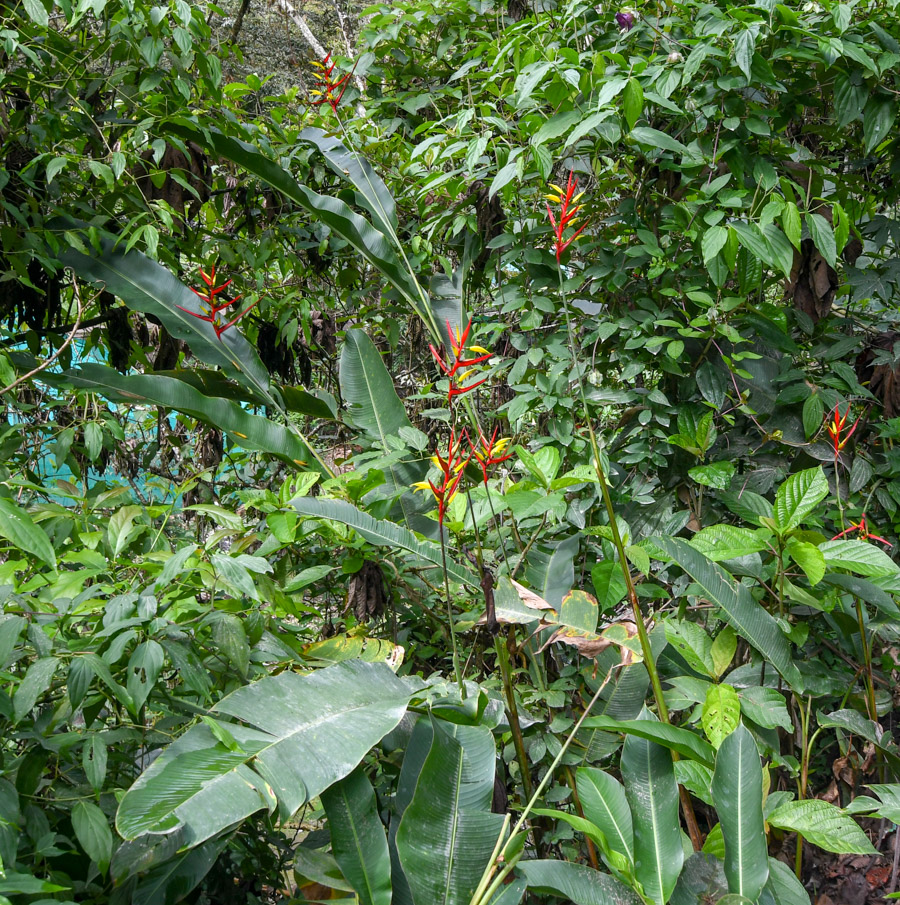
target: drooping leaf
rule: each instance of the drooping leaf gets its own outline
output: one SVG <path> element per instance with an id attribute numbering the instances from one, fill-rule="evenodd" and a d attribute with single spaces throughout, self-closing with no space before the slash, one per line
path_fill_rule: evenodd
<path id="1" fill-rule="evenodd" d="M 303 497 L 296 497 L 290 503 L 303 515 L 337 521 L 354 529 L 369 542 L 377 545 L 403 549 L 437 567 L 441 566 L 441 551 L 439 546 L 427 541 L 421 541 L 410 531 L 392 522 L 376 519 L 346 501 Z M 478 579 L 467 569 L 447 557 L 448 574 L 455 581 L 477 587 Z"/>
<path id="2" fill-rule="evenodd" d="M 875 854 L 875 848 L 857 823 L 835 806 L 820 799 L 787 802 L 768 815 L 768 824 L 782 829 L 797 832 L 812 844 L 831 852 L 839 853 Z"/>
<path id="3" fill-rule="evenodd" d="M 747 587 L 736 581 L 719 566 L 713 563 L 681 539 L 657 535 L 649 540 L 668 555 L 704 589 L 709 599 L 723 610 L 729 622 L 735 630 L 759 650 L 794 688 L 799 688 L 801 683 L 800 675 L 792 660 L 790 645 L 775 620 L 760 604 L 753 600 Z"/>
<path id="4" fill-rule="evenodd" d="M 769 877 L 768 857 L 762 806 L 762 770 L 756 743 L 749 731 L 741 724 L 722 743 L 717 755 L 711 790 L 722 829 L 725 846 L 725 871 L 730 892 L 755 901 Z"/>
<path id="5" fill-rule="evenodd" d="M 292 815 L 301 805 L 353 770 L 367 751 L 401 720 L 410 692 L 386 665 L 349 661 L 302 676 L 287 671 L 239 689 L 216 704 L 214 711 L 243 722 L 225 724 L 239 746 L 232 750 L 218 742 L 205 724 L 195 726 L 168 747 L 136 781 L 121 801 L 115 823 L 120 834 L 128 840 L 149 832 L 164 832 L 182 826 L 185 845 L 197 845 L 262 808 L 278 805 L 283 814 Z"/>
<path id="6" fill-rule="evenodd" d="M 116 402 L 153 404 L 185 413 L 205 423 L 230 433 L 241 445 L 273 454 L 292 464 L 319 470 L 323 467 L 305 442 L 291 430 L 274 420 L 250 413 L 233 401 L 218 397 L 209 397 L 188 383 L 178 379 L 152 374 L 123 376 L 113 368 L 97 364 L 85 363 L 78 369 L 66 372 L 63 378 L 76 386 L 95 391 Z"/>
<path id="7" fill-rule="evenodd" d="M 69 245 L 60 252 L 61 261 L 84 279 L 104 286 L 133 310 L 148 314 L 158 319 L 172 336 L 188 343 L 193 354 L 207 364 L 219 367 L 253 391 L 259 401 L 278 406 L 270 390 L 268 374 L 256 351 L 247 341 L 238 329 L 231 328 L 218 337 L 210 324 L 182 310 L 178 306 L 200 313 L 198 298 L 167 269 L 139 252 L 115 248 L 115 236 L 100 234 L 101 251 L 91 256 L 86 255 Z M 70 229 L 83 224 L 62 220 L 51 222 L 50 227 Z"/>
<path id="8" fill-rule="evenodd" d="M 586 865 L 554 860 L 529 860 L 519 862 L 518 869 L 527 881 L 529 889 L 538 894 L 558 896 L 574 905 L 640 905 L 641 899 L 616 878 L 592 869 Z"/>
<path id="9" fill-rule="evenodd" d="M 605 716 L 587 717 L 583 724 L 587 728 L 601 729 L 608 732 L 622 732 L 627 736 L 649 740 L 675 751 L 682 755 L 712 768 L 715 760 L 715 749 L 691 730 L 662 723 L 655 719 L 644 718 L 621 721 Z"/>

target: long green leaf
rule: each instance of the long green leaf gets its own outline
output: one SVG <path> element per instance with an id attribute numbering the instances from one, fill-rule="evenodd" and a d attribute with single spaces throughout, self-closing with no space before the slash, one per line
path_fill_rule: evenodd
<path id="1" fill-rule="evenodd" d="M 303 677 L 288 671 L 238 689 L 217 704 L 214 711 L 241 721 L 226 724 L 236 743 L 231 749 L 218 742 L 205 723 L 194 727 L 169 746 L 136 781 L 120 802 L 115 825 L 123 838 L 132 839 L 143 833 L 164 832 L 183 827 L 185 845 L 196 845 L 238 823 L 259 809 L 278 806 L 285 818 L 357 767 L 364 754 L 401 721 L 411 691 L 384 664 L 347 661 Z"/>
<path id="2" fill-rule="evenodd" d="M 549 603 L 555 610 L 559 611 L 564 595 L 570 591 L 574 582 L 574 559 L 579 547 L 579 535 L 573 535 L 553 545 L 546 551 L 535 546 L 527 556 L 525 575 L 532 590 Z"/>
<path id="3" fill-rule="evenodd" d="M 302 129 L 297 137 L 298 141 L 313 145 L 324 156 L 332 170 L 341 178 L 349 180 L 362 196 L 362 202 L 371 215 L 376 227 L 387 236 L 395 237 L 399 227 L 394 200 L 380 176 L 362 155 L 354 151 L 350 151 L 335 137 L 315 127 Z"/>
<path id="4" fill-rule="evenodd" d="M 759 905 L 810 905 L 810 896 L 789 866 L 774 858 L 769 858 L 769 878 L 759 898 Z"/>
<path id="5" fill-rule="evenodd" d="M 603 833 L 612 849 L 621 853 L 633 862 L 634 858 L 634 838 L 632 817 L 624 789 L 618 781 L 601 770 L 587 766 L 576 769 L 576 791 L 586 818 L 596 825 Z"/>
<path id="6" fill-rule="evenodd" d="M 376 519 L 346 501 L 305 497 L 297 497 L 290 502 L 302 515 L 336 521 L 351 527 L 372 544 L 405 550 L 439 568 L 442 562 L 440 546 L 427 541 L 421 541 L 409 530 L 392 522 Z M 448 575 L 455 581 L 478 588 L 478 578 L 467 569 L 447 558 Z"/>
<path id="7" fill-rule="evenodd" d="M 677 752 L 686 758 L 697 761 L 711 768 L 715 760 L 715 749 L 707 742 L 695 733 L 689 730 L 661 723 L 654 719 L 639 719 L 622 721 L 603 716 L 586 718 L 583 727 L 622 733 L 654 742 Z"/>
<path id="8" fill-rule="evenodd" d="M 237 328 L 232 328 L 218 337 L 210 324 L 183 311 L 178 306 L 200 313 L 199 303 L 195 294 L 164 267 L 137 251 L 126 252 L 115 246 L 115 237 L 101 232 L 100 240 L 101 252 L 86 256 L 69 245 L 60 254 L 60 260 L 85 280 L 103 285 L 133 310 L 151 315 L 161 321 L 171 335 L 188 343 L 193 354 L 207 364 L 220 367 L 228 374 L 252 389 L 259 400 L 278 407 L 279 403 L 270 391 L 268 374 L 257 353 Z M 66 220 L 51 221 L 50 228 L 75 228 L 86 225 Z M 85 236 L 85 246 L 91 245 Z"/>
<path id="9" fill-rule="evenodd" d="M 363 905 L 391 905 L 391 866 L 387 840 L 383 826 L 379 818 L 374 789 L 362 769 L 358 769 L 322 793 L 321 800 L 327 817 L 332 843 L 332 851 L 345 877 L 350 883 Z"/>
<path id="10" fill-rule="evenodd" d="M 623 746 L 620 765 L 633 821 L 635 873 L 647 896 L 659 905 L 665 905 L 674 890 L 684 859 L 678 811 L 678 791 L 671 754 L 665 747 L 633 735 L 628 735 Z"/>
<path id="11" fill-rule="evenodd" d="M 748 589 L 729 575 L 722 568 L 694 549 L 685 541 L 678 538 L 656 535 L 649 540 L 668 555 L 703 588 L 710 600 L 723 610 L 730 624 L 771 663 L 793 688 L 802 689 L 802 681 L 798 671 L 792 660 L 790 645 L 775 620 L 760 604 L 753 600 Z"/>
<path id="12" fill-rule="evenodd" d="M 210 397 L 181 379 L 153 374 L 123 376 L 111 367 L 89 363 L 76 370 L 65 372 L 63 378 L 78 387 L 96 391 L 113 401 L 156 405 L 182 412 L 229 433 L 243 446 L 273 454 L 292 464 L 315 469 L 320 469 L 317 458 L 305 443 L 285 426 L 267 418 L 252 414 L 243 409 L 239 403 L 220 397 Z"/>
<path id="13" fill-rule="evenodd" d="M 394 388 L 394 384 L 375 345 L 364 331 L 355 329 L 348 331 L 340 358 L 340 384 L 343 397 L 350 407 L 350 415 L 355 423 L 379 442 L 385 452 L 391 449 L 389 441 L 398 437 L 403 428 L 412 429 L 412 425 Z M 391 462 L 386 468 L 388 480 L 379 490 L 385 496 L 398 496 L 398 505 L 388 514 L 389 518 L 403 518 L 409 528 L 423 534 L 436 536 L 438 525 L 424 515 L 433 507 L 433 497 L 415 493 L 411 488 L 413 484 L 424 479 L 429 467 L 424 460 L 406 462 Z"/>
<path id="14" fill-rule="evenodd" d="M 193 141 L 210 151 L 239 165 L 303 207 L 351 244 L 365 259 L 388 279 L 418 310 L 421 303 L 419 288 L 401 262 L 386 236 L 341 200 L 320 194 L 297 182 L 287 170 L 264 155 L 249 143 L 227 136 L 215 129 L 199 129 L 193 124 L 182 121 L 166 123 L 167 130 L 185 140 Z"/>
<path id="15" fill-rule="evenodd" d="M 769 824 L 782 829 L 795 831 L 811 843 L 827 851 L 841 854 L 845 853 L 874 854 L 875 849 L 866 835 L 856 822 L 837 807 L 820 799 L 811 799 L 800 801 L 790 801 L 778 807 L 768 817 Z"/>
<path id="16" fill-rule="evenodd" d="M 491 813 L 480 791 L 485 776 L 493 777 L 495 753 L 492 746 L 483 749 L 476 763 L 466 764 L 462 745 L 434 720 L 432 745 L 421 771 L 412 800 L 406 809 L 396 836 L 398 854 L 416 905 L 468 905 L 493 849 L 503 824 L 503 817 Z"/>
<path id="17" fill-rule="evenodd" d="M 755 740 L 745 726 L 741 724 L 723 742 L 718 752 L 711 790 L 722 828 L 725 846 L 725 871 L 730 892 L 755 901 L 766 884 L 769 874 L 768 859 L 762 805 L 762 770 Z"/>
<path id="18" fill-rule="evenodd" d="M 570 862 L 550 860 L 519 861 L 518 869 L 527 881 L 529 889 L 538 894 L 558 896 L 576 905 L 642 905 L 639 896 L 613 877 L 595 870 L 587 866 Z"/>

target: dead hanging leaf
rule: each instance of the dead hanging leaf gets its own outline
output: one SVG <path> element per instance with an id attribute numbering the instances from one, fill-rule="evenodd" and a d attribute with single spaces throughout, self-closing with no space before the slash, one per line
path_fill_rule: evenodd
<path id="1" fill-rule="evenodd" d="M 590 632 L 571 626 L 563 626 L 556 631 L 540 649 L 544 650 L 551 643 L 558 642 L 574 647 L 583 656 L 594 659 L 613 644 L 621 649 L 621 666 L 642 662 L 636 626 L 633 622 L 619 622 L 605 628 L 599 633 Z"/>
<path id="2" fill-rule="evenodd" d="M 344 611 L 352 609 L 359 623 L 379 618 L 384 611 L 389 600 L 389 593 L 380 566 L 372 561 L 367 560 L 353 576 L 349 584 L 347 602 Z"/>
<path id="3" fill-rule="evenodd" d="M 514 580 L 512 580 L 512 585 L 516 590 L 523 604 L 530 609 L 554 611 L 552 606 L 544 599 L 534 592 L 526 588 L 522 585 Z"/>
<path id="4" fill-rule="evenodd" d="M 900 331 L 886 331 L 874 337 L 857 357 L 855 364 L 856 375 L 860 383 L 868 388 L 882 402 L 885 418 L 892 418 L 900 414 L 900 361 L 898 356 L 900 339 Z M 884 361 L 885 357 L 893 360 Z M 888 353 L 887 356 L 878 353 Z"/>
<path id="5" fill-rule="evenodd" d="M 795 250 L 792 270 L 785 286 L 785 296 L 793 300 L 794 307 L 806 314 L 815 322 L 828 315 L 831 309 L 838 284 L 837 272 L 828 264 L 811 239 L 804 239 L 801 243 L 800 251 Z"/>

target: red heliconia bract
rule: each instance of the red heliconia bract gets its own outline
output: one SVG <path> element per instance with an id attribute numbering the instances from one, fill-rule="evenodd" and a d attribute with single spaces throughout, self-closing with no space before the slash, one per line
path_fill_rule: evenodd
<path id="1" fill-rule="evenodd" d="M 217 338 L 221 339 L 222 334 L 235 325 L 238 321 L 258 304 L 260 299 L 250 305 L 229 321 L 222 323 L 219 318 L 219 314 L 240 300 L 242 296 L 238 295 L 231 299 L 227 299 L 219 303 L 216 297 L 228 287 L 233 281 L 229 280 L 216 288 L 215 284 L 215 264 L 208 275 L 200 268 L 198 268 L 200 276 L 208 288 L 205 293 L 191 287 L 191 289 L 202 301 L 201 307 L 202 313 L 192 311 L 180 305 L 175 306 L 195 318 L 210 323 L 216 334 Z"/>

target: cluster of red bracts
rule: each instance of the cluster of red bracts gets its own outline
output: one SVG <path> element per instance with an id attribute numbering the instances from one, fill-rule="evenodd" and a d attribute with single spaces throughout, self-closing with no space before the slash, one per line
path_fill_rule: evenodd
<path id="1" fill-rule="evenodd" d="M 432 456 L 431 461 L 441 474 L 440 485 L 430 480 L 417 482 L 413 485 L 416 489 L 431 492 L 438 506 L 438 523 L 443 525 L 447 507 L 458 492 L 465 467 L 474 459 L 482 470 L 484 480 L 487 484 L 489 468 L 510 458 L 512 453 L 502 454 L 509 442 L 508 438 L 497 439 L 496 427 L 489 441 L 479 430 L 479 443 L 474 444 L 465 428 L 458 437 L 452 428 L 446 455 L 438 451 Z M 464 444 L 468 444 L 469 452 L 464 458 L 463 451 Z"/>
<path id="2" fill-rule="evenodd" d="M 851 522 L 850 527 L 836 535 L 831 540 L 835 540 L 844 538 L 855 531 L 858 532 L 859 539 L 877 541 L 889 547 L 893 546 L 890 542 L 879 536 L 870 533 L 866 521 L 865 513 L 863 513 L 858 523 Z"/>
<path id="3" fill-rule="evenodd" d="M 469 351 L 476 353 L 475 357 L 465 358 L 466 349 L 465 345 L 471 330 L 472 322 L 471 317 L 464 329 L 454 331 L 448 319 L 446 322 L 453 358 L 452 362 L 444 360 L 443 355 L 430 343 L 429 348 L 438 365 L 449 380 L 448 401 L 451 406 L 454 398 L 465 394 L 483 384 L 488 378 L 486 377 L 467 385 L 463 383 L 472 375 L 474 367 L 490 358 L 492 354 L 487 350 L 477 346 L 469 346 Z"/>
<path id="4" fill-rule="evenodd" d="M 311 106 L 318 106 L 327 103 L 336 112 L 346 90 L 347 84 L 355 69 L 338 79 L 334 77 L 335 64 L 331 60 L 330 52 L 322 61 L 313 61 L 311 65 L 318 70 L 316 77 L 317 88 L 310 93 L 318 99 L 311 102 Z"/>
<path id="5" fill-rule="evenodd" d="M 577 187 L 577 178 L 570 172 L 567 185 L 565 190 L 554 184 L 549 185 L 557 194 L 545 194 L 546 207 L 551 226 L 554 232 L 554 245 L 558 264 L 563 253 L 581 233 L 587 225 L 586 221 L 565 241 L 564 234 L 566 229 L 573 226 L 577 215 L 581 208 L 577 203 L 584 193 L 575 194 Z M 559 205 L 558 220 L 550 206 L 551 201 Z"/>
<path id="6" fill-rule="evenodd" d="M 860 419 L 858 417 L 846 434 L 843 433 L 852 407 L 848 404 L 846 412 L 842 415 L 837 404 L 831 417 L 826 423 L 826 429 L 832 441 L 835 458 L 837 458 L 852 435 L 855 431 Z"/>
<path id="7" fill-rule="evenodd" d="M 230 328 L 258 304 L 259 300 L 250 305 L 229 321 L 223 322 L 219 315 L 242 298 L 240 294 L 231 299 L 218 300 L 217 296 L 225 290 L 233 281 L 228 280 L 220 286 L 215 287 L 215 264 L 210 269 L 210 273 L 206 274 L 202 269 L 198 269 L 200 276 L 208 288 L 205 293 L 191 287 L 193 292 L 201 299 L 201 313 L 194 312 L 179 305 L 175 305 L 181 310 L 198 319 L 210 323 L 219 339 Z"/>

